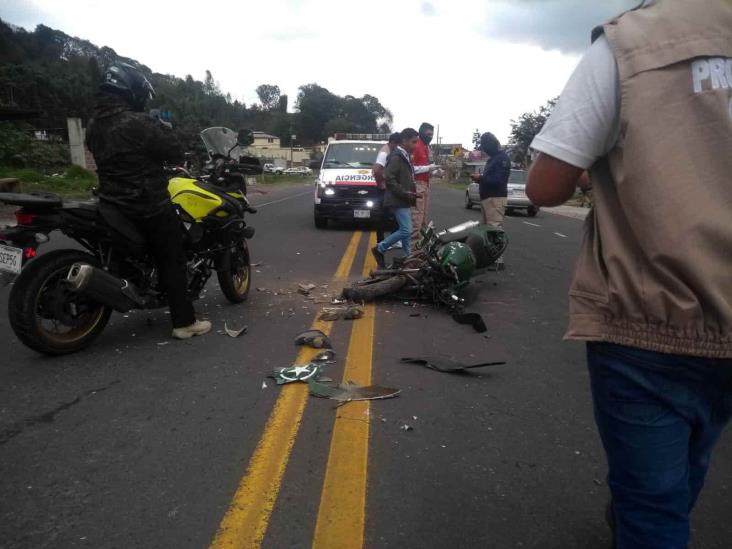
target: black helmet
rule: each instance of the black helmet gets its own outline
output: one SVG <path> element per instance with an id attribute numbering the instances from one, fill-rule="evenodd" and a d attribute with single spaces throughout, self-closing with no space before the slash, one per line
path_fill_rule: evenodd
<path id="1" fill-rule="evenodd" d="M 155 98 L 155 93 L 154 88 L 139 69 L 131 64 L 120 62 L 116 62 L 109 65 L 105 70 L 98 90 L 103 93 L 117 95 L 123 98 L 135 111 L 143 111 L 147 100 Z"/>

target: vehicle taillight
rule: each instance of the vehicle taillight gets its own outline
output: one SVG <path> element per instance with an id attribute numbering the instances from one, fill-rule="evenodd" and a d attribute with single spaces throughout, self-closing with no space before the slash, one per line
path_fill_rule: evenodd
<path id="1" fill-rule="evenodd" d="M 15 212 L 16 221 L 18 225 L 26 226 L 33 225 L 36 216 L 31 213 L 27 213 L 19 210 Z"/>
<path id="2" fill-rule="evenodd" d="M 23 252 L 25 259 L 31 259 L 35 257 L 36 257 L 37 253 L 36 249 L 31 247 L 28 247 L 24 248 Z"/>

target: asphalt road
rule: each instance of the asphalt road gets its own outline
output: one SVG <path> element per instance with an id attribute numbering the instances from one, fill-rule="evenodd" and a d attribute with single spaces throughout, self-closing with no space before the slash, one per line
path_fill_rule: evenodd
<path id="1" fill-rule="evenodd" d="M 216 333 L 186 342 L 171 342 L 165 312 L 118 314 L 91 349 L 59 360 L 42 357 L 20 345 L 10 330 L 6 316 L 8 287 L 0 295 L 0 548 L 194 548 L 261 545 L 267 548 L 358 547 L 360 538 L 367 548 L 606 548 L 610 542 L 602 514 L 607 495 L 602 450 L 593 424 L 582 345 L 561 342 L 566 319 L 566 292 L 582 229 L 581 221 L 543 213 L 537 218 L 512 217 L 506 222 L 511 241 L 505 272 L 484 275 L 470 288 L 471 309 L 483 313 L 490 331 L 480 336 L 435 309 L 392 302 L 379 304 L 364 320 L 334 322 L 331 335 L 339 360 L 327 373 L 337 380 L 346 375 L 402 390 L 399 398 L 334 408 L 334 401 L 308 398 L 301 386 L 278 387 L 266 377 L 273 367 L 291 365 L 298 354 L 292 337 L 311 326 L 321 306 L 295 292 L 299 281 L 316 283 L 316 297 L 335 294 L 342 286 L 336 271 L 355 279 L 368 264 L 368 232 L 358 233 L 363 227 L 342 227 L 320 232 L 313 227 L 311 197 L 306 187 L 296 186 L 253 198 L 262 210 L 251 219 L 258 232 L 252 243 L 255 288 L 245 306 L 229 306 L 213 281 L 197 308 L 214 323 Z M 694 548 L 710 549 L 732 547 L 732 525 L 727 519 L 732 473 L 732 440 L 726 435 L 717 449 L 706 489 L 694 517 Z M 507 360 L 508 365 L 465 376 L 448 375 L 397 362 L 401 356 L 446 354 L 466 361 Z M 478 211 L 466 212 L 459 191 L 434 189 L 433 217 L 440 227 L 479 217 Z M 249 326 L 248 334 L 234 340 L 222 333 L 225 321 L 232 327 Z"/>

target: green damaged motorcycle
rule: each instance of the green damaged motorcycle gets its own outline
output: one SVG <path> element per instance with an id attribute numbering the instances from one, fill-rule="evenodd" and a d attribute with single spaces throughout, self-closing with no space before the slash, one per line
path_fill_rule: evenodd
<path id="1" fill-rule="evenodd" d="M 405 300 L 430 302 L 447 306 L 453 310 L 461 309 L 465 302 L 458 293 L 475 275 L 489 270 L 505 252 L 508 242 L 505 232 L 501 229 L 473 222 L 468 222 L 437 233 L 432 223 L 422 229 L 420 239 L 415 250 L 409 257 L 396 261 L 386 269 L 371 271 L 369 278 L 354 283 L 343 291 L 343 298 L 355 301 L 371 302 L 380 298 L 391 297 Z"/>

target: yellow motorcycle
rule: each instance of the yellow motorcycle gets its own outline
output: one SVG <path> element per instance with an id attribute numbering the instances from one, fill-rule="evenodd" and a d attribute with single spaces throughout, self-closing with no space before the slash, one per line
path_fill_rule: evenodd
<path id="1" fill-rule="evenodd" d="M 0 227 L 0 286 L 15 279 L 9 298 L 9 319 L 14 332 L 26 346 L 45 354 L 58 355 L 74 352 L 90 345 L 105 327 L 113 311 L 126 312 L 135 309 L 154 309 L 166 306 L 167 300 L 163 289 L 159 287 L 158 273 L 141 234 L 120 212 L 94 201 L 82 202 L 62 200 L 58 195 L 42 193 L 0 193 L 0 202 L 17 206 L 15 227 Z M 250 130 L 234 132 L 226 127 L 204 129 L 201 135 L 210 157 L 201 177 L 194 178 L 183 168 L 168 182 L 171 199 L 178 209 L 186 249 L 189 294 L 196 300 L 215 270 L 223 294 L 232 304 L 246 301 L 251 285 L 251 270 L 248 243 L 256 231 L 246 223 L 246 213 L 257 213 L 246 197 L 246 176 L 263 172 L 259 160 L 247 154 L 246 149 L 254 140 Z M 37 247 L 48 241 L 51 231 L 60 231 L 86 249 L 58 249 L 37 256 Z"/>

